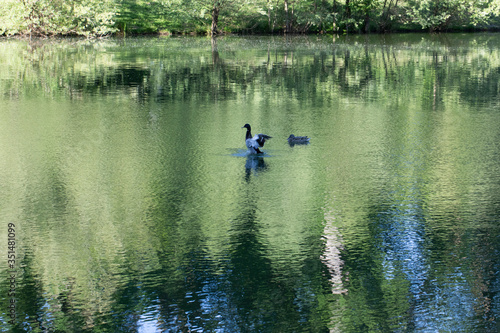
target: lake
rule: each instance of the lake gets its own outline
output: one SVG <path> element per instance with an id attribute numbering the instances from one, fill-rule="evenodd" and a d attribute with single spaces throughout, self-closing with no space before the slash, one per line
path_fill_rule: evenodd
<path id="1" fill-rule="evenodd" d="M 90 40 L 72 39 L 0 40 L 0 241 L 0 331 L 21 332 L 495 332 L 500 329 L 500 34 L 477 34 L 260 37 L 160 37 Z M 252 132 L 271 135 L 260 157 L 246 153 L 244 123 L 252 124 Z M 310 136 L 310 144 L 288 144 L 289 134 Z"/>

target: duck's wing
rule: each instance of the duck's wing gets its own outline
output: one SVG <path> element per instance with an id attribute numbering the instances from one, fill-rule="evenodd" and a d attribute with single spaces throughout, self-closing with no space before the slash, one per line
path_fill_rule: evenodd
<path id="1" fill-rule="evenodd" d="M 270 136 L 265 134 L 256 134 L 252 139 L 256 141 L 256 143 L 260 146 L 258 147 L 263 147 L 265 142 L 269 139 L 273 137 Z"/>
<path id="2" fill-rule="evenodd" d="M 246 140 L 246 145 L 250 153 L 255 154 L 259 154 L 262 152 L 258 149 L 261 147 L 257 141 L 253 138 L 250 138 Z"/>
<path id="3" fill-rule="evenodd" d="M 258 141 L 257 135 L 252 138 L 250 138 L 246 140 L 246 144 L 247 148 L 252 149 L 258 150 L 258 148 L 262 147 Z"/>
<path id="4" fill-rule="evenodd" d="M 252 138 L 248 138 L 250 139 L 246 139 L 245 143 L 246 143 L 247 148 L 253 148 L 258 147 L 257 142 Z"/>

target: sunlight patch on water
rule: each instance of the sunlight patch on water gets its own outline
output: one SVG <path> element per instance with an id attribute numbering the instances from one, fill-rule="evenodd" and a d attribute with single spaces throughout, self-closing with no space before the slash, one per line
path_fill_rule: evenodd
<path id="1" fill-rule="evenodd" d="M 139 319 L 137 323 L 139 333 L 155 333 L 159 331 L 160 324 L 158 321 L 158 315 L 157 311 L 153 311 L 155 312 L 152 312 L 141 314 Z"/>

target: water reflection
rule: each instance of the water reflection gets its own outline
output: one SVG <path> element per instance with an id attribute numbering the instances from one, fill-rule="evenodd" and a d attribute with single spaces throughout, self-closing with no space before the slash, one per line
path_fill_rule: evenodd
<path id="1" fill-rule="evenodd" d="M 384 278 L 388 283 L 402 277 L 408 284 L 409 307 L 408 312 L 408 329 L 430 329 L 425 309 L 420 309 L 421 299 L 426 293 L 424 288 L 429 275 L 429 251 L 426 247 L 426 238 L 424 215 L 418 200 L 417 193 L 405 193 L 410 196 L 398 196 L 395 192 L 396 198 L 405 198 L 401 201 L 395 200 L 393 206 L 384 212 L 380 212 L 377 221 L 381 239 L 380 250 L 383 254 L 382 263 Z"/>
<path id="2" fill-rule="evenodd" d="M 421 330 L 497 331 L 499 312 L 500 234 L 498 224 L 500 197 L 498 88 L 500 55 L 497 35 L 454 35 L 443 41 L 440 37 L 410 35 L 325 38 L 186 38 L 83 41 L 65 40 L 30 45 L 25 41 L 1 40 L 0 167 L 0 218 L 20 225 L 18 237 L 18 321 L 12 331 L 103 331 L 315 332 L 404 331 Z M 252 156 L 229 147 L 241 147 L 240 125 L 248 121 L 267 125 L 275 137 L 272 155 Z M 291 131 L 311 135 L 315 144 L 291 149 L 286 140 Z M 2 267 L 0 289 L 5 306 L 8 272 Z M 0 316 L 0 331 L 12 330 L 4 310 Z M 0 229 L 0 238 L 6 241 L 5 229 Z"/>
<path id="3" fill-rule="evenodd" d="M 343 248 L 342 239 L 338 227 L 335 226 L 336 218 L 333 210 L 330 206 L 325 212 L 325 225 L 324 230 L 325 248 L 321 258 L 324 263 L 327 267 L 330 275 L 330 281 L 333 294 L 339 294 L 346 293 L 347 289 L 344 288 L 342 279 L 343 275 L 342 272 L 343 262 L 341 255 Z"/>
<path id="4" fill-rule="evenodd" d="M 257 208 L 259 197 L 256 187 L 245 183 L 241 197 L 240 212 L 234 220 L 230 238 L 231 244 L 229 255 L 228 279 L 230 298 L 232 302 L 232 308 L 236 309 L 235 317 L 239 319 L 240 329 L 244 331 L 256 329 L 265 323 L 272 321 L 273 315 L 265 305 L 260 303 L 260 295 L 264 293 L 272 293 L 275 288 L 272 278 L 272 265 L 266 254 L 267 248 L 263 241 L 261 218 L 258 217 Z M 263 159 L 258 158 L 255 163 L 263 163 Z"/>
<path id="5" fill-rule="evenodd" d="M 261 173 L 267 171 L 268 167 L 268 166 L 264 159 L 264 156 L 261 156 L 253 154 L 248 154 L 245 165 L 245 182 L 249 182 L 253 170 L 253 174 L 256 176 Z"/>

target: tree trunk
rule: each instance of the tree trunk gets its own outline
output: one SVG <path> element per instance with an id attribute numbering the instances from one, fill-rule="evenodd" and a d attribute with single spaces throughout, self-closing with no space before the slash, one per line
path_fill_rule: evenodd
<path id="1" fill-rule="evenodd" d="M 291 31 L 291 26 L 289 14 L 288 4 L 288 0 L 284 0 L 285 18 L 285 33 L 290 33 Z"/>
<path id="2" fill-rule="evenodd" d="M 218 21 L 220 9 L 220 5 L 219 1 L 215 1 L 214 4 L 214 6 L 212 10 L 212 20 L 210 33 L 212 36 L 217 34 L 218 32 Z"/>
<path id="3" fill-rule="evenodd" d="M 268 9 L 268 27 L 269 31 L 273 32 L 273 27 L 271 25 L 271 8 L 270 3 L 269 5 L 270 0 L 268 0 L 268 5 L 267 3 Z"/>
<path id="4" fill-rule="evenodd" d="M 347 21 L 346 24 L 346 33 L 349 33 L 349 29 L 351 22 L 350 24 L 351 13 L 351 9 L 350 0 L 346 0 L 345 5 L 345 20 Z"/>

